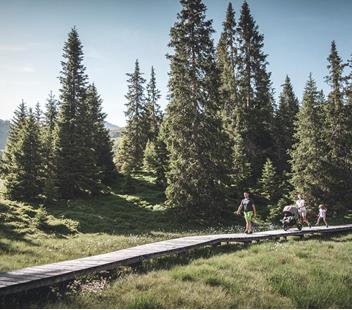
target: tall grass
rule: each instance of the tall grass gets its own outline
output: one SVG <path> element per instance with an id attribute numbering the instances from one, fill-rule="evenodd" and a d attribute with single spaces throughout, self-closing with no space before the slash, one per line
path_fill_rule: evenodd
<path id="1" fill-rule="evenodd" d="M 159 260 L 146 264 L 144 273 L 133 272 L 109 283 L 104 282 L 103 288 L 96 286 L 96 290 L 87 290 L 85 283 L 58 301 L 45 303 L 44 307 L 65 308 L 351 308 L 352 302 L 352 234 L 323 240 L 318 238 L 301 241 L 292 239 L 284 243 L 275 243 L 269 242 L 238 249 L 231 246 L 225 246 L 209 252 L 194 253 L 186 260 L 181 256 L 169 258 L 173 264 L 167 264 L 167 259 Z"/>

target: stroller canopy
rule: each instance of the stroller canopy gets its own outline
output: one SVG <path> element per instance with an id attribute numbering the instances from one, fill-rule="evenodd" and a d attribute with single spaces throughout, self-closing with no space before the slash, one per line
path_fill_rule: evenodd
<path id="1" fill-rule="evenodd" d="M 299 217 L 298 208 L 296 206 L 292 205 L 287 205 L 289 206 L 285 206 L 283 210 L 283 213 L 289 212 L 290 213 L 297 218 Z"/>

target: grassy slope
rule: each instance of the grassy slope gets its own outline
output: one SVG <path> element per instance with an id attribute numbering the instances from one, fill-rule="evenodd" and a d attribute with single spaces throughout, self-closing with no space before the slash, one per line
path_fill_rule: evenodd
<path id="1" fill-rule="evenodd" d="M 194 252 L 190 260 L 184 257 L 161 259 L 146 264 L 145 269 L 146 273 L 131 273 L 109 283 L 104 279 L 88 281 L 76 284 L 61 300 L 44 305 L 45 307 L 66 308 L 223 308 L 350 308 L 352 304 L 352 234 L 323 240 L 314 238 L 304 241 L 290 240 L 284 243 L 276 243 L 270 242 L 253 245 L 247 248 L 236 246 L 224 246 L 217 250 L 201 250 Z"/>
<path id="2" fill-rule="evenodd" d="M 90 199 L 75 200 L 63 205 L 45 209 L 38 207 L 4 200 L 0 200 L 0 272 L 8 271 L 30 266 L 104 253 L 141 244 L 193 234 L 203 233 L 194 227 L 188 227 L 176 221 L 171 211 L 164 210 L 162 205 L 164 196 L 153 182 L 153 178 L 145 174 L 139 174 L 126 189 L 124 178 L 117 181 L 110 194 Z"/>

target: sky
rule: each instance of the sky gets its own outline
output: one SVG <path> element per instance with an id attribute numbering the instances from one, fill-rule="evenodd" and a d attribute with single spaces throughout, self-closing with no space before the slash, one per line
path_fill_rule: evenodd
<path id="1" fill-rule="evenodd" d="M 0 119 L 11 119 L 14 111 L 22 99 L 30 106 L 34 106 L 38 101 L 43 107 L 50 91 L 58 97 L 60 85 L 58 78 L 60 74 L 63 46 L 72 27 L 77 27 L 83 46 L 85 64 L 90 81 L 95 83 L 103 101 L 103 109 L 107 116 L 107 121 L 120 126 L 125 125 L 125 96 L 127 91 L 126 74 L 134 70 L 134 62 L 138 58 L 144 77 L 148 80 L 150 76 L 151 65 L 155 68 L 158 86 L 162 94 L 160 102 L 162 109 L 167 105 L 167 90 L 169 63 L 165 56 L 168 51 L 169 32 L 181 7 L 178 0 L 10 0 L 0 0 Z M 324 78 L 327 74 L 327 62 L 331 41 L 335 39 L 340 56 L 346 61 L 352 55 L 352 1 L 346 0 L 248 0 L 252 14 L 264 36 L 264 51 L 268 54 L 269 70 L 272 74 L 273 87 L 277 98 L 286 75 L 290 76 L 296 95 L 301 99 L 308 74 L 312 72 L 319 88 L 328 91 Z M 216 32 L 213 37 L 216 45 L 221 32 L 228 0 L 203 0 L 207 7 L 207 18 L 213 20 L 213 26 Z M 238 19 L 242 0 L 233 0 L 232 2 Z"/>

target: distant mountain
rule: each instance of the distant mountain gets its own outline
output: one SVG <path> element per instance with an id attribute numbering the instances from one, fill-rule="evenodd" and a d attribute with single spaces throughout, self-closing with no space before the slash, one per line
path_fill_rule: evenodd
<path id="1" fill-rule="evenodd" d="M 10 122 L 6 120 L 1 120 L 0 118 L 0 151 L 4 149 L 6 142 L 9 130 L 9 128 Z"/>
<path id="2" fill-rule="evenodd" d="M 6 142 L 9 130 L 10 121 L 0 119 L 0 151 L 2 151 L 4 149 Z M 116 125 L 112 124 L 108 122 L 105 122 L 105 126 L 110 132 L 110 136 L 115 139 L 119 137 L 123 128 Z"/>
<path id="3" fill-rule="evenodd" d="M 113 138 L 118 138 L 120 135 L 123 128 L 105 121 L 105 126 L 110 132 L 110 136 Z"/>

